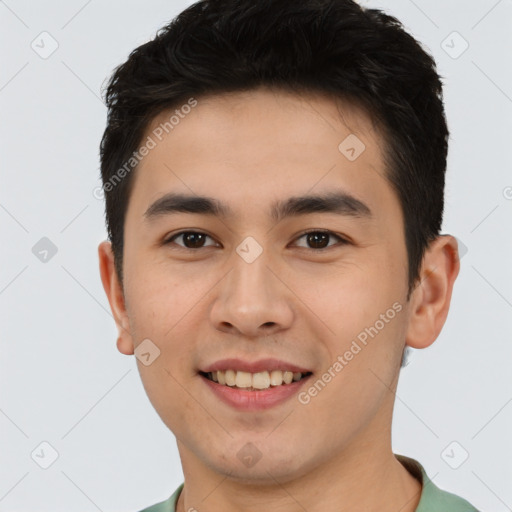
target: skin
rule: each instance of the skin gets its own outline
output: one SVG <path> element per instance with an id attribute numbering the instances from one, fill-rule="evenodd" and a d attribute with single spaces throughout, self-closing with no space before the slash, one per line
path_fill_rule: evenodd
<path id="1" fill-rule="evenodd" d="M 124 290 L 117 279 L 110 242 L 102 242 L 98 248 L 102 282 L 119 329 L 118 350 L 128 356 L 147 337 L 162 351 L 149 367 L 136 360 L 146 393 L 162 420 L 176 436 L 185 479 L 177 510 L 244 511 L 274 510 L 339 512 L 356 510 L 415 511 L 422 487 L 394 457 L 391 447 L 391 418 L 403 347 L 426 348 L 436 340 L 447 318 L 453 285 L 460 269 L 455 237 L 442 235 L 428 247 L 421 269 L 421 281 L 407 303 L 407 256 L 400 203 L 384 174 L 380 135 L 367 116 L 355 106 L 320 95 L 301 95 L 262 89 L 198 98 L 198 105 L 143 159 L 137 170 L 125 220 Z M 397 301 L 403 308 L 307 405 L 293 397 L 282 404 L 260 412 L 241 412 L 219 401 L 197 373 L 198 368 L 227 356 L 253 360 L 272 356 L 312 369 L 316 381 L 347 350 L 360 332 L 372 325 Z M 373 213 L 371 220 L 321 212 L 285 219 L 276 224 L 268 214 L 273 200 L 342 188 L 368 205 Z M 162 216 L 148 223 L 143 214 L 151 203 L 169 191 L 210 196 L 227 203 L 236 213 L 231 219 L 186 213 Z M 367 146 L 357 159 L 350 162 L 337 147 L 352 132 Z M 249 235 L 262 246 L 263 253 L 250 265 L 234 250 Z M 261 451 L 262 458 L 250 469 L 241 464 L 236 454 L 249 441 Z M 208 234 L 203 243 L 188 244 L 182 236 L 165 246 L 161 241 L 187 228 Z M 311 228 L 331 230 L 334 234 L 319 249 L 301 234 Z M 170 114 L 166 111 L 154 119 L 144 138 Z M 350 239 L 350 243 L 341 245 L 335 235 Z"/>

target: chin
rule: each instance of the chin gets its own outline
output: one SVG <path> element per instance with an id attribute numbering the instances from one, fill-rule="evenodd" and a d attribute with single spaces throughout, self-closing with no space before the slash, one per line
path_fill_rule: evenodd
<path id="1" fill-rule="evenodd" d="M 312 460 L 306 462 L 304 452 L 298 457 L 296 445 L 290 448 L 288 453 L 282 453 L 278 455 L 269 447 L 257 452 L 255 447 L 247 444 L 241 449 L 229 455 L 225 449 L 220 453 L 218 458 L 213 458 L 211 453 L 202 460 L 213 471 L 241 484 L 254 485 L 276 485 L 276 480 L 280 483 L 285 483 L 307 474 L 315 465 Z"/>

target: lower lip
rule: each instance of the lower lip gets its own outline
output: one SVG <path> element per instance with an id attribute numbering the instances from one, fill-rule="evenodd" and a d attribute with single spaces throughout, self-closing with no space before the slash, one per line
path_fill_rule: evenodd
<path id="1" fill-rule="evenodd" d="M 296 394 L 299 389 L 311 376 L 311 375 L 289 384 L 285 384 L 258 391 L 250 391 L 219 384 L 201 375 L 202 379 L 220 400 L 229 405 L 237 409 L 247 411 L 255 411 L 267 409 L 282 403 L 292 396 Z"/>

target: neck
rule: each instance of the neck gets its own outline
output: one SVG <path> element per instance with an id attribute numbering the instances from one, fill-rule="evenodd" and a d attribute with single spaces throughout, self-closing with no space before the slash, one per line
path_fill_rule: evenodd
<path id="1" fill-rule="evenodd" d="M 370 426 L 368 430 L 359 434 L 357 439 L 353 439 L 349 446 L 322 463 L 286 482 L 279 482 L 269 474 L 269 480 L 264 483 L 247 483 L 226 474 L 221 474 L 208 467 L 182 444 L 178 443 L 185 479 L 185 484 L 178 501 L 176 511 L 203 510 L 210 512 L 260 512 L 262 508 L 286 512 L 313 511 L 332 512 L 351 512 L 355 510 L 363 510 L 385 512 L 414 512 L 420 499 L 421 485 L 402 465 L 395 457 L 391 449 L 390 429 L 379 430 Z"/>

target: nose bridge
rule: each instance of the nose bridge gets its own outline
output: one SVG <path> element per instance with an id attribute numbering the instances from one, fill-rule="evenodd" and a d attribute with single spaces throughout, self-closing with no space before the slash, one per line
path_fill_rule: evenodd
<path id="1" fill-rule="evenodd" d="M 271 282 L 275 279 L 268 267 L 271 263 L 269 260 L 269 251 L 252 237 L 247 237 L 237 247 L 232 259 L 233 265 L 233 269 L 229 277 L 227 285 L 229 289 L 228 296 L 232 303 L 232 306 L 237 308 L 242 311 L 252 307 L 253 309 L 266 307 L 265 304 L 279 293 L 277 290 L 273 290 L 275 283 Z"/>

